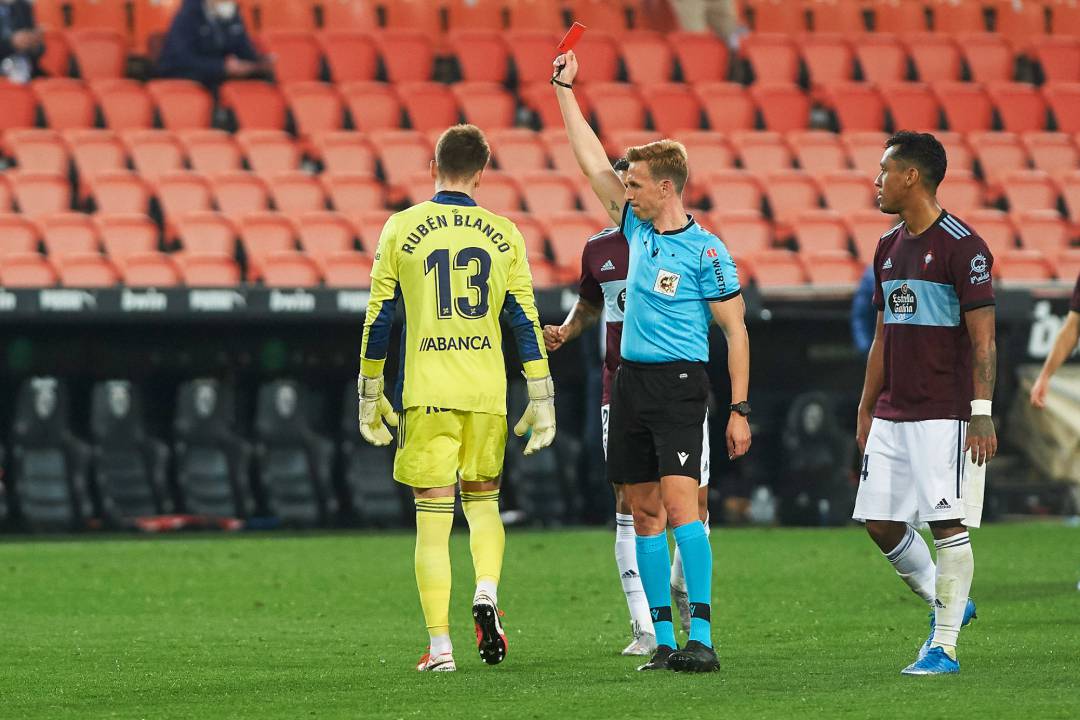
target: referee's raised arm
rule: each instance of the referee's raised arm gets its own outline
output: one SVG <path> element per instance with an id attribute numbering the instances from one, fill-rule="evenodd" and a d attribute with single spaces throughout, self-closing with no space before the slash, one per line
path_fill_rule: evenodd
<path id="1" fill-rule="evenodd" d="M 600 199 L 609 215 L 617 225 L 621 224 L 623 209 L 625 202 L 625 187 L 612 168 L 602 144 L 584 117 L 573 93 L 572 86 L 578 71 L 578 63 L 573 50 L 555 58 L 552 82 L 564 121 L 570 143 L 578 163 L 596 195 Z"/>

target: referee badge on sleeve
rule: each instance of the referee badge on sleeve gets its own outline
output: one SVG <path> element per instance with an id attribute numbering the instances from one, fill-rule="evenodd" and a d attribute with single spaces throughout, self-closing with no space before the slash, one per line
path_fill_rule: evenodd
<path id="1" fill-rule="evenodd" d="M 657 277 L 653 289 L 654 291 L 670 297 L 674 297 L 681 277 L 679 274 L 662 269 L 659 269 Z"/>

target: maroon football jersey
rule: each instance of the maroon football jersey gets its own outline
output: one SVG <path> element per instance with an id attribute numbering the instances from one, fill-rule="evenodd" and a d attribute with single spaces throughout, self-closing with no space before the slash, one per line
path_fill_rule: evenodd
<path id="1" fill-rule="evenodd" d="M 922 235 L 912 236 L 902 223 L 881 237 L 874 259 L 875 283 L 874 305 L 884 313 L 884 384 L 873 416 L 894 421 L 941 419 L 970 419 L 970 402 L 973 398 L 972 353 L 964 312 L 995 303 L 991 276 L 993 258 L 985 242 L 966 224 L 944 211 Z"/>
<path id="2" fill-rule="evenodd" d="M 612 227 L 604 230 L 591 238 L 583 250 L 581 275 L 579 287 L 579 296 L 592 305 L 604 305 L 606 316 L 606 348 L 603 372 L 603 387 L 602 404 L 609 404 L 612 378 L 621 361 L 620 352 L 626 297 L 626 283 L 629 261 L 629 248 L 626 240 L 620 229 Z"/>
<path id="3" fill-rule="evenodd" d="M 1080 275 L 1078 275 L 1077 282 L 1074 288 L 1070 303 L 1070 311 L 1076 312 L 1080 312 Z"/>

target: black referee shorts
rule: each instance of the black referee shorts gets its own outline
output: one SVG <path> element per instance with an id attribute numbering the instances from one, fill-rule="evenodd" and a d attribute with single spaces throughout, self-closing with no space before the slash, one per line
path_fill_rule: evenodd
<path id="1" fill-rule="evenodd" d="M 607 478 L 609 482 L 631 484 L 657 481 L 661 477 L 671 475 L 687 476 L 701 481 L 701 460 L 709 383 L 704 364 L 686 361 L 663 363 L 639 363 L 623 360 L 615 376 L 612 390 L 607 461 Z"/>

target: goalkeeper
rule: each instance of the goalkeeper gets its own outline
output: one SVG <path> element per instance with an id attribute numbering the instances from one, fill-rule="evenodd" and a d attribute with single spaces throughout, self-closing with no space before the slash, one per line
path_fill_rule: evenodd
<path id="1" fill-rule="evenodd" d="M 430 169 L 435 188 L 435 197 L 391 216 L 382 230 L 371 275 L 371 294 L 364 326 L 359 380 L 361 435 L 373 445 L 388 445 L 393 438 L 387 426 L 398 427 L 394 479 L 413 488 L 416 511 L 415 575 L 431 645 L 416 667 L 420 671 L 455 671 L 449 632 L 450 567 L 449 540 L 453 519 L 456 486 L 460 483 L 463 510 L 469 525 L 476 586 L 472 609 L 480 656 L 488 665 L 502 662 L 508 649 L 496 600 L 505 542 L 498 501 L 506 434 L 506 374 L 499 315 L 504 315 L 513 331 L 527 380 L 529 404 L 514 430 L 518 436 L 531 433 L 524 451 L 527 456 L 550 444 L 555 436 L 554 391 L 533 295 L 531 276 L 522 235 L 511 221 L 479 207 L 473 199 L 491 154 L 484 135 L 473 125 L 457 125 L 446 130 L 439 139 Z M 383 370 L 397 301 L 403 300 L 408 332 L 402 331 L 403 358 L 391 406 L 384 393 Z"/>

